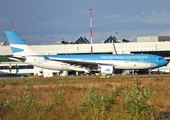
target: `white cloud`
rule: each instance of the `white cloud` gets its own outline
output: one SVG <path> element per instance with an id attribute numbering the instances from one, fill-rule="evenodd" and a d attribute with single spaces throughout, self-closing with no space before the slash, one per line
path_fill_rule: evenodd
<path id="1" fill-rule="evenodd" d="M 129 21 L 133 22 L 137 21 L 142 22 L 153 24 L 165 25 L 170 24 L 170 12 L 164 11 L 161 12 L 153 11 L 149 13 L 143 12 L 142 12 L 139 14 L 132 14 L 122 15 L 111 13 L 113 14 L 101 14 L 100 13 L 99 18 L 104 19 L 104 21 L 108 21 L 105 23 L 103 21 L 103 24 L 108 24 L 109 22 L 109 21 L 113 23 L 114 20 L 115 24 L 117 22 L 125 22 Z"/>
<path id="2" fill-rule="evenodd" d="M 100 14 L 99 16 L 100 18 L 112 20 L 120 18 L 120 15 L 112 14 Z"/>
<path id="3" fill-rule="evenodd" d="M 5 18 L 0 18 L 0 27 L 1 27 L 3 23 L 7 21 Z"/>
<path id="4" fill-rule="evenodd" d="M 163 36 L 170 36 L 170 30 L 167 30 L 162 32 L 158 35 Z"/>
<path id="5" fill-rule="evenodd" d="M 4 18 L 0 18 L 0 22 L 5 22 L 8 21 Z"/>
<path id="6" fill-rule="evenodd" d="M 140 18 L 139 21 L 148 23 L 155 24 L 155 23 L 158 24 L 170 24 L 170 12 L 168 12 L 164 11 L 159 13 L 155 11 L 153 11 L 149 14 L 144 13 L 140 13 L 143 15 L 143 18 Z"/>

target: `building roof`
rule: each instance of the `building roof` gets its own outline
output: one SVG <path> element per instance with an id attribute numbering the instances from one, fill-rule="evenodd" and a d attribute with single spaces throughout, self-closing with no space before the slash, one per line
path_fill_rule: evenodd
<path id="1" fill-rule="evenodd" d="M 115 42 L 113 43 L 118 43 L 117 39 L 115 38 L 117 37 L 111 36 L 105 41 L 103 42 L 106 43 L 110 43 Z"/>
<path id="2" fill-rule="evenodd" d="M 85 36 L 84 38 L 82 37 L 80 37 L 74 44 L 90 44 L 90 43 Z"/>

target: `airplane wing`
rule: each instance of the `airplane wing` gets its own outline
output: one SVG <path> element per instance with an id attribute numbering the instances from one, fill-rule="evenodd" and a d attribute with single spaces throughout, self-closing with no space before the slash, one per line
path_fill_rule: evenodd
<path id="1" fill-rule="evenodd" d="M 94 62 L 90 61 L 89 61 L 78 59 L 72 59 L 58 58 L 50 58 L 46 56 L 43 58 L 53 61 L 57 61 L 70 64 L 73 65 L 89 66 L 93 66 L 104 65 L 112 65 L 110 64 L 96 62 L 92 61 Z"/>

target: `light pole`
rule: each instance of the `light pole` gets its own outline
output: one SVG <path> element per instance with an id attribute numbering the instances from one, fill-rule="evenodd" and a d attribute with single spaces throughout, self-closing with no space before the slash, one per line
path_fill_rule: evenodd
<path id="1" fill-rule="evenodd" d="M 42 44 L 42 39 L 43 35 L 40 35 L 40 36 L 41 46 Z"/>
<path id="2" fill-rule="evenodd" d="M 54 37 L 50 37 L 51 39 L 51 46 L 52 44 L 52 38 Z"/>
<path id="3" fill-rule="evenodd" d="M 77 34 L 74 34 L 74 41 L 76 41 L 76 38 Z"/>
<path id="4" fill-rule="evenodd" d="M 118 32 L 116 32 L 116 38 L 118 41 Z"/>

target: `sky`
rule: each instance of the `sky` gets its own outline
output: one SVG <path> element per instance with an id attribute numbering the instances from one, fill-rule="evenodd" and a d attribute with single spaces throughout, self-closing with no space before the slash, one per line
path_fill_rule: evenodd
<path id="1" fill-rule="evenodd" d="M 138 37 L 143 36 L 170 36 L 170 0 L 47 0 L 3 0 L 0 4 L 0 41 L 7 41 L 4 31 L 7 31 L 12 29 L 11 21 L 14 21 L 14 31 L 23 39 L 25 39 L 26 43 L 30 45 L 49 44 L 56 44 L 57 42 L 62 40 L 75 42 L 79 37 L 86 37 L 90 42 L 90 14 L 89 7 L 92 7 L 92 19 L 93 43 L 100 43 L 105 40 L 110 36 L 115 36 L 119 39 L 131 39 L 134 43 Z M 118 33 L 116 36 L 116 31 Z"/>

